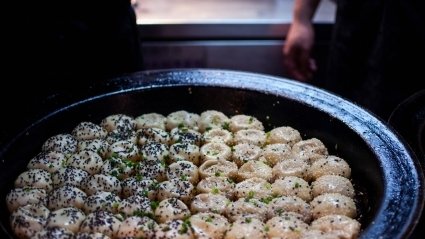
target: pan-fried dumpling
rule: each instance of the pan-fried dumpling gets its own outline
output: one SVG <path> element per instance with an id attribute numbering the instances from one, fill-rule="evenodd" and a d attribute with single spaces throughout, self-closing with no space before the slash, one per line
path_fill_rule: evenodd
<path id="1" fill-rule="evenodd" d="M 297 177 L 292 176 L 288 176 L 282 179 L 277 179 L 272 185 L 272 190 L 274 195 L 283 196 L 296 196 L 302 199 L 307 202 L 311 201 L 312 199 L 311 189 L 309 184 L 304 179 Z"/>
<path id="2" fill-rule="evenodd" d="M 6 197 L 6 201 L 9 212 L 12 212 L 18 208 L 29 204 L 39 204 L 46 205 L 47 203 L 47 193 L 44 189 L 28 188 L 16 188 L 14 189 L 13 189 L 8 193 Z"/>
<path id="3" fill-rule="evenodd" d="M 270 144 L 274 144 L 278 143 L 283 144 L 287 144 L 292 147 L 293 145 L 302 140 L 301 136 L 298 130 L 288 126 L 283 126 L 281 127 L 275 128 L 271 130 L 271 131 L 267 133 L 267 143 Z"/>
<path id="4" fill-rule="evenodd" d="M 196 165 L 199 165 L 200 157 L 200 150 L 198 146 L 193 144 L 181 143 L 176 143 L 170 146 L 170 156 L 168 160 L 170 164 L 174 162 L 180 161 L 184 160 L 189 161 Z"/>
<path id="5" fill-rule="evenodd" d="M 266 142 L 266 135 L 264 131 L 256 129 L 244 129 L 237 131 L 234 135 L 234 144 L 240 144 L 244 143 L 253 144 L 259 146 L 263 146 Z"/>
<path id="6" fill-rule="evenodd" d="M 92 175 L 99 173 L 103 164 L 103 160 L 97 153 L 90 151 L 84 150 L 72 155 L 67 161 L 67 166 L 68 166 L 84 170 L 85 171 Z"/>
<path id="7" fill-rule="evenodd" d="M 232 160 L 240 167 L 244 164 L 250 161 L 258 160 L 262 153 L 262 149 L 258 146 L 253 144 L 243 143 L 242 144 L 238 144 L 234 146 L 233 146 L 232 150 L 233 152 L 232 156 Z"/>
<path id="8" fill-rule="evenodd" d="M 192 213 L 205 212 L 210 212 L 220 214 L 224 214 L 227 206 L 231 201 L 225 197 L 226 196 L 219 194 L 207 193 L 203 193 L 195 196 L 192 201 L 191 205 L 191 209 Z"/>
<path id="9" fill-rule="evenodd" d="M 231 132 L 225 129 L 215 128 L 213 128 L 203 133 L 203 139 L 204 143 L 210 143 L 214 142 L 223 143 L 230 146 L 233 142 L 233 136 Z"/>
<path id="10" fill-rule="evenodd" d="M 342 195 L 338 193 L 327 193 L 318 196 L 313 199 L 310 204 L 311 206 L 311 210 L 313 218 L 316 219 L 328 215 L 334 214 L 347 216 L 354 219 L 357 215 L 356 206 L 353 200 L 346 196 Z"/>
<path id="11" fill-rule="evenodd" d="M 211 142 L 213 143 L 207 143 L 203 145 L 200 149 L 201 158 L 202 160 L 201 164 L 202 163 L 208 160 L 230 160 L 232 154 L 231 149 L 229 146 L 223 143 L 215 142 Z"/>
<path id="12" fill-rule="evenodd" d="M 81 210 L 74 207 L 65 207 L 51 212 L 47 220 L 46 228 L 47 227 L 53 228 L 55 227 L 64 228 L 74 233 L 77 233 L 81 224 L 85 219 L 85 215 Z"/>
<path id="13" fill-rule="evenodd" d="M 240 130 L 253 129 L 260 130 L 264 130 L 263 123 L 256 118 L 252 116 L 244 115 L 234 115 L 234 116 L 230 118 L 230 130 L 235 133 L 236 132 Z"/>
<path id="14" fill-rule="evenodd" d="M 172 112 L 167 116 L 165 124 L 167 130 L 171 130 L 175 128 L 181 128 L 185 127 L 191 129 L 198 130 L 198 122 L 200 117 L 198 114 L 192 113 L 182 110 L 180 111 Z"/>
<path id="15" fill-rule="evenodd" d="M 32 236 L 43 229 L 47 221 L 50 211 L 44 206 L 40 204 L 34 205 L 30 204 L 23 207 L 18 208 L 17 210 L 12 213 L 10 218 L 11 222 L 11 227 L 17 237 L 21 238 L 32 238 Z"/>
<path id="16" fill-rule="evenodd" d="M 250 161 L 244 164 L 239 168 L 238 173 L 238 180 L 241 181 L 251 178 L 255 177 L 262 178 L 268 181 L 271 181 L 272 177 L 272 168 L 262 161 L 261 161 L 253 160 L 255 161 Z"/>
<path id="17" fill-rule="evenodd" d="M 31 169 L 22 173 L 21 173 L 15 181 L 15 187 L 24 188 L 37 188 L 46 190 L 48 192 L 53 189 L 51 175 L 49 172 L 41 169 Z"/>
<path id="18" fill-rule="evenodd" d="M 228 177 L 232 179 L 236 177 L 238 170 L 238 169 L 237 165 L 233 162 L 231 162 L 223 160 L 209 160 L 205 162 L 199 167 L 199 173 L 202 179 L 203 178 L 215 176 L 222 177 Z"/>
<path id="19" fill-rule="evenodd" d="M 164 130 L 165 130 L 165 127 L 166 117 L 160 114 L 156 113 L 146 113 L 148 114 L 143 114 L 135 118 L 136 125 L 136 129 L 149 128 L 158 128 Z"/>
<path id="20" fill-rule="evenodd" d="M 116 114 L 108 116 L 101 121 L 100 125 L 104 128 L 109 132 L 111 132 L 115 130 L 117 130 L 121 132 L 129 131 L 133 131 L 136 127 L 136 123 L 133 117 L 127 115 L 121 114 Z"/>
<path id="21" fill-rule="evenodd" d="M 191 215 L 191 214 L 188 208 L 185 203 L 180 200 L 176 198 L 167 198 L 169 199 L 162 200 L 159 204 L 157 208 L 155 210 L 155 217 L 160 223 L 164 223 L 170 220 L 175 220 L 180 219 L 182 220 Z"/>
<path id="22" fill-rule="evenodd" d="M 267 239 L 267 236 L 264 223 L 260 220 L 254 217 L 245 216 L 241 216 L 241 217 L 231 224 L 230 228 L 226 233 L 224 239 L 239 239 L 250 238 L 263 239 Z"/>
<path id="23" fill-rule="evenodd" d="M 293 145 L 292 150 L 294 157 L 296 157 L 309 161 L 310 163 L 314 163 L 315 161 L 328 155 L 328 151 L 326 147 L 319 139 L 315 138 L 311 138 L 311 139 L 300 141 Z"/>
<path id="24" fill-rule="evenodd" d="M 77 141 L 73 135 L 69 134 L 59 134 L 54 136 L 53 136 L 46 140 L 44 144 L 42 146 L 42 151 L 47 152 L 53 151 L 58 152 L 60 152 L 66 155 L 68 155 L 76 152 L 77 150 Z"/>
<path id="25" fill-rule="evenodd" d="M 196 238 L 202 238 L 207 239 L 205 238 L 219 239 L 223 238 L 225 233 L 229 226 L 228 220 L 223 216 L 218 214 L 212 213 L 200 213 L 191 216 L 189 220 L 194 233 Z"/>
<path id="26" fill-rule="evenodd" d="M 98 232 L 108 236 L 111 237 L 115 237 L 119 229 L 121 223 L 112 213 L 105 211 L 95 211 L 95 212 L 88 214 L 86 218 L 82 223 L 80 227 L 80 232 L 85 232 L 94 233 Z"/>
<path id="27" fill-rule="evenodd" d="M 158 226 L 158 225 L 154 220 L 150 218 L 145 216 L 141 217 L 136 216 L 132 216 L 127 218 L 122 222 L 120 226 L 117 234 L 117 238 L 145 238 L 150 239 L 154 238 L 155 234 L 155 230 L 157 230 Z"/>
<path id="28" fill-rule="evenodd" d="M 79 188 L 71 186 L 64 186 L 51 191 L 48 195 L 48 208 L 51 210 L 56 210 L 65 207 L 73 207 L 80 208 L 80 209 L 84 207 L 85 200 L 87 199 L 87 194 L 82 191 Z"/>
<path id="29" fill-rule="evenodd" d="M 72 135 L 78 140 L 84 140 L 101 139 L 105 138 L 107 135 L 107 130 L 98 125 L 91 122 L 80 122 L 72 131 Z"/>
<path id="30" fill-rule="evenodd" d="M 224 114 L 221 112 L 214 110 L 209 110 L 202 112 L 199 119 L 199 130 L 200 132 L 204 132 L 213 129 L 220 129 L 225 125 L 229 124 L 230 119 Z"/>

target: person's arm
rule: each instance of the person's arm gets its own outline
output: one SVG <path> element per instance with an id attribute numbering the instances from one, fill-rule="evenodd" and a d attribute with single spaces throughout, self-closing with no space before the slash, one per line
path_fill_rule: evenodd
<path id="1" fill-rule="evenodd" d="M 301 81 L 307 81 L 311 79 L 316 69 L 316 65 L 314 60 L 310 55 L 314 40 L 314 31 L 312 21 L 315 12 L 320 1 L 321 0 L 294 0 L 293 20 L 288 33 L 283 49 L 285 71 L 289 76 Z"/>

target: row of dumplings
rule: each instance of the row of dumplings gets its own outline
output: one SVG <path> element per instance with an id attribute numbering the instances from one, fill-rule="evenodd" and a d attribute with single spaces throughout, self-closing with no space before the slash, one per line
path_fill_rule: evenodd
<path id="1" fill-rule="evenodd" d="M 229 118 L 217 111 L 207 111 L 199 115 L 179 110 L 165 117 L 156 113 L 142 115 L 134 119 L 125 115 L 114 115 L 106 117 L 99 126 L 86 121 L 76 126 L 70 135 L 64 134 L 51 137 L 42 147 L 42 152 L 27 165 L 30 170 L 20 175 L 15 182 L 16 189 L 12 190 L 7 199 L 10 212 L 19 215 L 23 208 L 37 205 L 48 210 L 54 210 L 50 214 L 63 209 L 77 210 L 88 215 L 85 220 L 99 221 L 97 217 L 104 217 L 108 213 L 120 213 L 127 217 L 120 227 L 103 224 L 99 227 L 116 228 L 106 234 L 113 237 L 134 235 L 141 219 L 146 220 L 146 214 L 154 215 L 160 225 L 167 224 L 170 230 L 159 230 L 170 236 L 173 232 L 172 228 L 177 228 L 177 236 L 182 236 L 181 230 L 186 228 L 187 233 L 194 232 L 196 238 L 224 231 L 228 239 L 232 229 L 218 230 L 197 229 L 192 220 L 191 224 L 183 220 L 192 214 L 183 213 L 184 217 L 176 217 L 176 208 L 161 205 L 176 205 L 180 212 L 183 204 L 194 214 L 189 218 L 219 218 L 225 216 L 235 223 L 248 224 L 258 219 L 263 223 L 270 217 L 270 213 L 262 214 L 258 206 L 279 199 L 296 198 L 296 210 L 277 208 L 278 217 L 287 212 L 298 214 L 293 218 L 303 218 L 303 223 L 309 223 L 311 219 L 334 216 L 343 221 L 355 217 L 354 190 L 349 179 L 352 170 L 343 159 L 328 155 L 326 147 L 317 139 L 302 140 L 298 131 L 289 127 L 279 127 L 265 134 L 261 122 L 251 116 L 239 115 Z M 358 230 L 352 230 L 349 238 L 357 236 L 360 225 L 355 220 L 349 221 Z M 245 213 L 244 206 L 254 204 L 256 213 Z M 37 231 L 15 230 L 20 235 L 27 235 Z M 160 205 L 154 211 L 150 210 L 152 203 Z M 136 212 L 144 212 L 141 217 L 131 216 Z M 158 236 L 150 226 L 150 235 Z M 17 225 L 17 220 L 12 220 L 12 227 Z M 51 232 L 57 227 L 47 226 Z M 86 231 L 81 220 L 81 231 Z M 270 226 L 263 226 L 264 232 Z M 201 217 L 199 213 L 209 214 Z M 298 236 L 303 230 L 296 231 Z M 276 229 L 272 224 L 272 233 Z M 239 217 L 247 218 L 241 221 Z M 235 233 L 236 238 L 241 234 Z"/>

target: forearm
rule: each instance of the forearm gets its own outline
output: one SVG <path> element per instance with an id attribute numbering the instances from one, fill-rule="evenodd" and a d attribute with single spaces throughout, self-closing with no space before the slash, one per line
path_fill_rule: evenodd
<path id="1" fill-rule="evenodd" d="M 295 23 L 308 24 L 312 22 L 312 19 L 320 1 L 321 0 L 295 0 L 294 4 L 293 17 L 293 22 Z"/>

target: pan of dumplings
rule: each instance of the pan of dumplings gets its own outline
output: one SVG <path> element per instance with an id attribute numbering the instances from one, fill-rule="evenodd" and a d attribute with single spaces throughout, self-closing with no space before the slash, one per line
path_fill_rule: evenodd
<path id="1" fill-rule="evenodd" d="M 109 80 L 105 91 L 59 108 L 32 124 L 0 151 L 1 179 L 1 228 L 6 238 L 212 238 L 216 239 L 253 238 L 407 238 L 413 231 L 422 212 L 424 201 L 424 179 L 419 163 L 410 150 L 389 126 L 362 108 L 340 97 L 316 87 L 282 78 L 253 73 L 232 71 L 188 69 L 147 71 Z"/>

